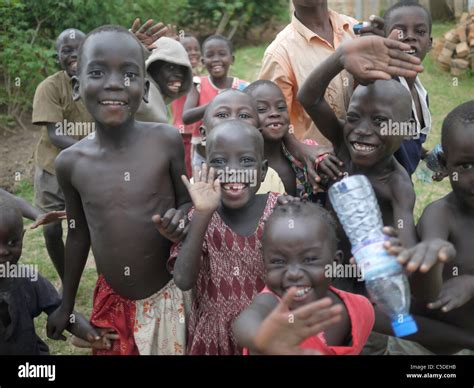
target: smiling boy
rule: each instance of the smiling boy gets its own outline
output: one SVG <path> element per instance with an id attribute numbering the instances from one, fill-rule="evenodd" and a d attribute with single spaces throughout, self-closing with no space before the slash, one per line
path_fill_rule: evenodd
<path id="1" fill-rule="evenodd" d="M 183 354 L 185 333 L 183 295 L 176 287 L 165 265 L 169 254 L 169 242 L 157 232 L 152 221 L 152 216 L 176 208 L 187 210 L 189 198 L 180 177 L 185 172 L 183 146 L 179 134 L 173 127 L 163 124 L 136 122 L 134 116 L 142 100 L 147 100 L 148 84 L 144 77 L 145 71 L 144 55 L 140 43 L 124 28 L 116 26 L 103 26 L 89 33 L 81 46 L 78 63 L 78 77 L 73 80 L 74 98 L 81 98 L 96 122 L 96 136 L 83 140 L 61 154 L 57 160 L 58 179 L 65 194 L 68 213 L 68 235 L 66 245 L 67 264 L 65 273 L 63 302 L 48 321 L 48 334 L 56 338 L 64 329 L 73 308 L 78 286 L 90 246 L 93 251 L 99 275 L 95 292 L 91 322 L 98 327 L 113 328 L 119 337 L 110 351 L 101 351 L 100 354 Z"/>

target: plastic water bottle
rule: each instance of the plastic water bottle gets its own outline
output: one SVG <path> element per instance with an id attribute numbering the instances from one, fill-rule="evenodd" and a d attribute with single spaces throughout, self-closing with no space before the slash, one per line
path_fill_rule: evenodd
<path id="1" fill-rule="evenodd" d="M 367 290 L 371 299 L 384 313 L 390 317 L 393 330 L 397 337 L 403 337 L 417 332 L 417 324 L 409 313 L 410 307 L 410 287 L 401 265 L 397 262 L 396 257 L 389 255 L 383 245 L 388 238 L 382 231 L 383 226 L 381 212 L 374 191 L 367 177 L 360 175 L 354 175 L 343 179 L 332 186 L 328 192 L 331 203 L 351 243 L 353 255 L 357 263 L 361 268 Z"/>
<path id="2" fill-rule="evenodd" d="M 428 152 L 424 160 L 422 160 L 419 166 L 416 171 L 416 175 L 419 180 L 426 183 L 431 183 L 432 179 L 433 173 L 441 172 L 443 167 L 440 162 L 440 159 L 442 156 L 443 151 L 441 145 L 437 144 L 430 152 Z"/>

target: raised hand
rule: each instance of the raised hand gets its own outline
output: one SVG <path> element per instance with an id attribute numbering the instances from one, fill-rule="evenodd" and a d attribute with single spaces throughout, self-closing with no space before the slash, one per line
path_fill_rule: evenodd
<path id="1" fill-rule="evenodd" d="M 59 220 L 66 219 L 66 212 L 64 211 L 53 211 L 46 213 L 42 214 L 36 218 L 35 222 L 30 226 L 30 229 L 34 229 L 42 225 L 45 225 Z"/>
<path id="2" fill-rule="evenodd" d="M 454 277 L 448 280 L 444 283 L 441 291 L 437 299 L 433 302 L 428 304 L 428 309 L 439 309 L 446 313 L 462 306 L 471 300 L 474 296 L 474 276 L 470 275 L 459 275 L 461 276 Z"/>
<path id="3" fill-rule="evenodd" d="M 134 21 L 130 30 L 143 45 L 149 50 L 156 48 L 155 41 L 164 36 L 167 36 L 169 28 L 165 24 L 161 22 L 154 24 L 154 20 L 150 19 L 140 27 L 141 22 L 140 18 L 136 18 Z"/>
<path id="4" fill-rule="evenodd" d="M 205 213 L 213 213 L 219 206 L 221 198 L 221 188 L 220 181 L 216 177 L 216 170 L 211 167 L 208 172 L 207 164 L 203 163 L 201 168 L 195 166 L 193 172 L 194 183 L 192 185 L 185 175 L 182 175 L 182 179 L 189 193 L 195 209 L 195 211 Z"/>
<path id="5" fill-rule="evenodd" d="M 341 319 L 342 305 L 332 305 L 332 301 L 328 298 L 326 298 L 313 302 L 294 310 L 290 310 L 290 306 L 297 291 L 296 287 L 293 287 L 283 296 L 280 302 L 274 310 L 265 318 L 260 327 L 254 340 L 256 348 L 260 353 L 270 355 L 312 355 L 321 354 L 316 351 L 308 349 L 300 349 L 299 346 L 304 340 L 321 332 L 337 322 Z"/>
<path id="6" fill-rule="evenodd" d="M 393 30 L 389 38 L 384 38 L 377 36 L 367 36 L 352 40 L 345 43 L 340 47 L 342 54 L 341 61 L 344 66 L 356 79 L 360 83 L 364 84 L 372 82 L 379 79 L 384 80 L 390 80 L 392 76 L 415 77 L 418 73 L 423 71 L 420 59 L 404 52 L 410 50 L 410 46 L 393 38 L 400 32 L 397 30 Z"/>

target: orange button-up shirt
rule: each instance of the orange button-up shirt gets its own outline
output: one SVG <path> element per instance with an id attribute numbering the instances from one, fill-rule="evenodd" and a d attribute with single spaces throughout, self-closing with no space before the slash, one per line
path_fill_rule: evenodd
<path id="1" fill-rule="evenodd" d="M 314 68 L 326 59 L 345 41 L 356 38 L 352 28 L 358 21 L 329 9 L 329 16 L 334 33 L 334 46 L 305 26 L 293 15 L 291 23 L 280 32 L 265 52 L 259 78 L 273 81 L 281 88 L 286 99 L 295 136 L 300 140 L 311 139 L 315 140 L 320 144 L 330 144 L 328 140 L 320 133 L 311 119 L 304 110 L 296 98 L 299 88 Z M 344 119 L 352 91 L 352 77 L 344 71 L 332 80 L 326 92 L 325 98 L 339 118 Z"/>

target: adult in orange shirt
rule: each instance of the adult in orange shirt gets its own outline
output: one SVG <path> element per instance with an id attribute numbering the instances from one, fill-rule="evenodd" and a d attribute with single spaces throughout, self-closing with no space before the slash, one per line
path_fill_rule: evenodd
<path id="1" fill-rule="evenodd" d="M 295 8 L 291 23 L 281 31 L 267 49 L 265 53 L 259 78 L 271 80 L 277 84 L 282 90 L 286 99 L 295 136 L 299 139 L 314 139 L 320 144 L 331 144 L 317 129 L 313 122 L 296 99 L 299 87 L 315 67 L 331 55 L 344 41 L 355 38 L 352 27 L 358 21 L 348 16 L 339 14 L 328 8 L 327 0 L 292 0 Z M 326 98 L 338 117 L 343 119 L 352 93 L 352 79 L 347 72 L 343 72 L 333 79 L 327 90 Z"/>

